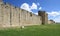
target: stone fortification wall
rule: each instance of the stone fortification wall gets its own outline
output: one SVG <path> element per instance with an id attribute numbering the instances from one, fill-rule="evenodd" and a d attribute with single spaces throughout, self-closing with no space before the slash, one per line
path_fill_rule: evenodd
<path id="1" fill-rule="evenodd" d="M 48 24 L 55 24 L 55 21 L 51 20 L 48 20 Z"/>
<path id="2" fill-rule="evenodd" d="M 42 23 L 41 18 L 41 17 L 32 13 L 22 9 L 18 8 L 7 3 L 3 4 L 5 3 L 0 3 L 0 27 L 10 27 L 21 26 L 34 25 L 40 25 Z"/>

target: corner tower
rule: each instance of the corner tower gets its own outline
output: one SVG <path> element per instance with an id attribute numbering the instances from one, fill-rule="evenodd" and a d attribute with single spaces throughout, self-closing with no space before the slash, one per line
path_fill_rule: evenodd
<path id="1" fill-rule="evenodd" d="M 48 14 L 44 11 L 38 11 L 38 16 L 41 16 L 42 18 L 42 24 L 48 24 Z"/>

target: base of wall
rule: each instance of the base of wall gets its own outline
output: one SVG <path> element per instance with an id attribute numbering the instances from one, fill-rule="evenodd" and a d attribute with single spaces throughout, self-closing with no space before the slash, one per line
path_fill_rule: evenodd
<path id="1" fill-rule="evenodd" d="M 25 26 L 29 26 L 38 25 L 42 25 L 40 24 L 22 24 L 24 25 L 21 24 L 19 25 L 4 25 L 0 26 L 0 28 L 13 28 L 11 27 L 15 28 Z"/>

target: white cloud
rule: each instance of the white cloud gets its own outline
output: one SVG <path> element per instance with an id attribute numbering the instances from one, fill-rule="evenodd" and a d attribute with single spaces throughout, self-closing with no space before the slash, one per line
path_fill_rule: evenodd
<path id="1" fill-rule="evenodd" d="M 31 11 L 29 4 L 25 3 L 24 2 L 21 6 L 22 9 L 29 11 Z"/>
<path id="2" fill-rule="evenodd" d="M 55 17 L 59 15 L 60 15 L 60 11 L 54 11 L 50 12 L 46 12 L 48 13 L 48 15 Z"/>
<path id="3" fill-rule="evenodd" d="M 56 22 L 60 22 L 60 11 L 53 11 L 51 12 L 46 12 L 48 13 L 48 17 L 50 17 L 49 19 L 53 18 L 52 19 Z M 51 16 L 52 16 L 53 17 L 51 17 Z"/>
<path id="4" fill-rule="evenodd" d="M 31 9 L 37 9 L 37 5 L 34 3 L 32 3 Z"/>
<path id="5" fill-rule="evenodd" d="M 39 14 L 37 13 L 33 13 L 37 15 Z"/>
<path id="6" fill-rule="evenodd" d="M 56 22 L 60 22 L 60 15 L 59 17 L 57 17 L 53 20 Z"/>
<path id="7" fill-rule="evenodd" d="M 43 9 L 41 8 L 43 7 L 39 7 L 39 10 Z"/>
<path id="8" fill-rule="evenodd" d="M 28 11 L 33 12 L 30 10 L 35 9 L 37 9 L 37 5 L 34 3 L 33 2 L 31 7 L 28 3 L 23 3 L 20 8 L 21 8 Z"/>

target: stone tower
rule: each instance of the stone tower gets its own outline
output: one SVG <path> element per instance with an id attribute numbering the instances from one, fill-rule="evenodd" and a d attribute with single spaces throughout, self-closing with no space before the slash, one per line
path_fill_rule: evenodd
<path id="1" fill-rule="evenodd" d="M 54 20 L 50 20 L 52 25 L 53 24 L 56 22 Z"/>
<path id="2" fill-rule="evenodd" d="M 38 11 L 38 15 L 42 17 L 42 24 L 48 24 L 48 14 L 44 11 Z"/>

